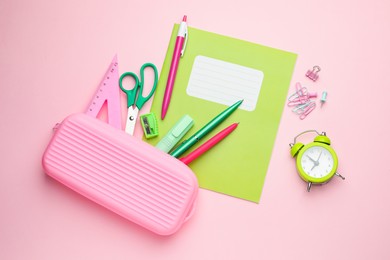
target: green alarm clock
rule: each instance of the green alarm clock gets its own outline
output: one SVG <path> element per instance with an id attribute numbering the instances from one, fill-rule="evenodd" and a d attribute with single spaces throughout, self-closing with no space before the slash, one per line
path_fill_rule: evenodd
<path id="1" fill-rule="evenodd" d="M 338 160 L 336 153 L 330 145 L 331 143 L 330 139 L 327 137 L 325 132 L 320 133 L 315 130 L 307 130 L 297 135 L 294 139 L 294 143 L 289 144 L 291 148 L 290 152 L 292 157 L 296 157 L 296 164 L 299 175 L 303 180 L 307 182 L 307 191 L 310 192 L 312 184 L 324 184 L 330 181 L 335 176 L 337 176 L 344 180 L 346 179 L 337 172 Z M 296 141 L 299 136 L 313 132 L 318 133 L 314 140 L 314 141 L 305 145 Z"/>

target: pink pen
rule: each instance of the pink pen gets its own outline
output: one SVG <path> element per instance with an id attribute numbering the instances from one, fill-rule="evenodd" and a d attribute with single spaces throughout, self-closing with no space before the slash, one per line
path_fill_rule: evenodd
<path id="1" fill-rule="evenodd" d="M 187 16 L 185 15 L 180 25 L 177 36 L 171 64 L 166 87 L 163 100 L 162 107 L 161 119 L 164 119 L 170 102 L 177 70 L 178 68 L 180 57 L 184 56 L 184 51 L 188 35 L 187 24 L 186 22 Z"/>
<path id="2" fill-rule="evenodd" d="M 186 156 L 179 159 L 181 161 L 185 164 L 187 165 L 200 156 L 206 152 L 217 144 L 230 134 L 230 133 L 234 131 L 238 125 L 238 123 L 233 123 L 233 124 L 224 129 L 211 138 L 192 152 Z"/>

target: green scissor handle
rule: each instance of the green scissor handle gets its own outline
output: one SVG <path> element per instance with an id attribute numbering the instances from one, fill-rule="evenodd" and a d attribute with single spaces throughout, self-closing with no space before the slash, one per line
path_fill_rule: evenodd
<path id="1" fill-rule="evenodd" d="M 139 80 L 137 75 L 135 73 L 131 72 L 126 72 L 122 74 L 119 80 L 119 85 L 121 89 L 127 96 L 127 107 L 129 107 L 135 104 L 138 109 L 140 110 L 144 104 L 144 103 L 148 101 L 154 93 L 156 89 L 158 80 L 158 73 L 157 69 L 155 65 L 151 63 L 144 63 L 140 69 L 140 74 L 141 80 Z M 150 67 L 153 69 L 154 73 L 154 80 L 152 89 L 149 94 L 146 97 L 141 94 L 143 94 L 144 78 L 144 71 L 146 67 Z M 128 76 L 133 77 L 135 81 L 135 85 L 133 89 L 129 90 L 130 89 L 125 89 L 122 85 L 123 78 L 125 77 Z M 138 96 L 137 98 L 137 94 L 138 92 Z"/>

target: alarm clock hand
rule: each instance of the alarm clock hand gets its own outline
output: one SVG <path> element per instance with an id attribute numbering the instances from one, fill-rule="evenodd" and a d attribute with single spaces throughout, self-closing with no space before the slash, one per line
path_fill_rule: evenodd
<path id="1" fill-rule="evenodd" d="M 321 157 L 322 153 L 322 150 L 317 160 L 315 161 L 313 160 L 308 156 L 310 160 L 312 160 L 314 163 L 313 167 L 310 169 L 312 170 L 317 166 L 319 165 L 319 161 Z"/>
<path id="2" fill-rule="evenodd" d="M 310 160 L 314 163 L 318 162 L 312 158 L 308 155 L 307 156 L 309 159 Z"/>
<path id="3" fill-rule="evenodd" d="M 311 169 L 311 171 L 317 166 L 320 164 L 317 162 L 316 161 Z"/>
<path id="4" fill-rule="evenodd" d="M 309 159 L 309 160 L 313 162 L 313 167 L 310 169 L 312 170 L 317 166 L 319 165 L 318 159 L 317 161 L 312 158 L 308 155 L 306 155 Z"/>
<path id="5" fill-rule="evenodd" d="M 316 162 L 319 163 L 320 157 L 321 159 L 322 152 L 322 150 Z"/>

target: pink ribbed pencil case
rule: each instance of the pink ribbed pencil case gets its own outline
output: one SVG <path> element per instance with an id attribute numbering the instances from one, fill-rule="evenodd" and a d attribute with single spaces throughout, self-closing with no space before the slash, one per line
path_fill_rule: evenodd
<path id="1" fill-rule="evenodd" d="M 61 123 L 51 140 L 43 156 L 43 166 L 46 173 L 60 182 L 90 199 L 135 223 L 161 235 L 170 235 L 177 231 L 192 214 L 198 190 L 197 180 L 190 168 L 171 156 L 136 138 L 97 119 L 85 114 L 76 114 L 68 117 Z"/>

